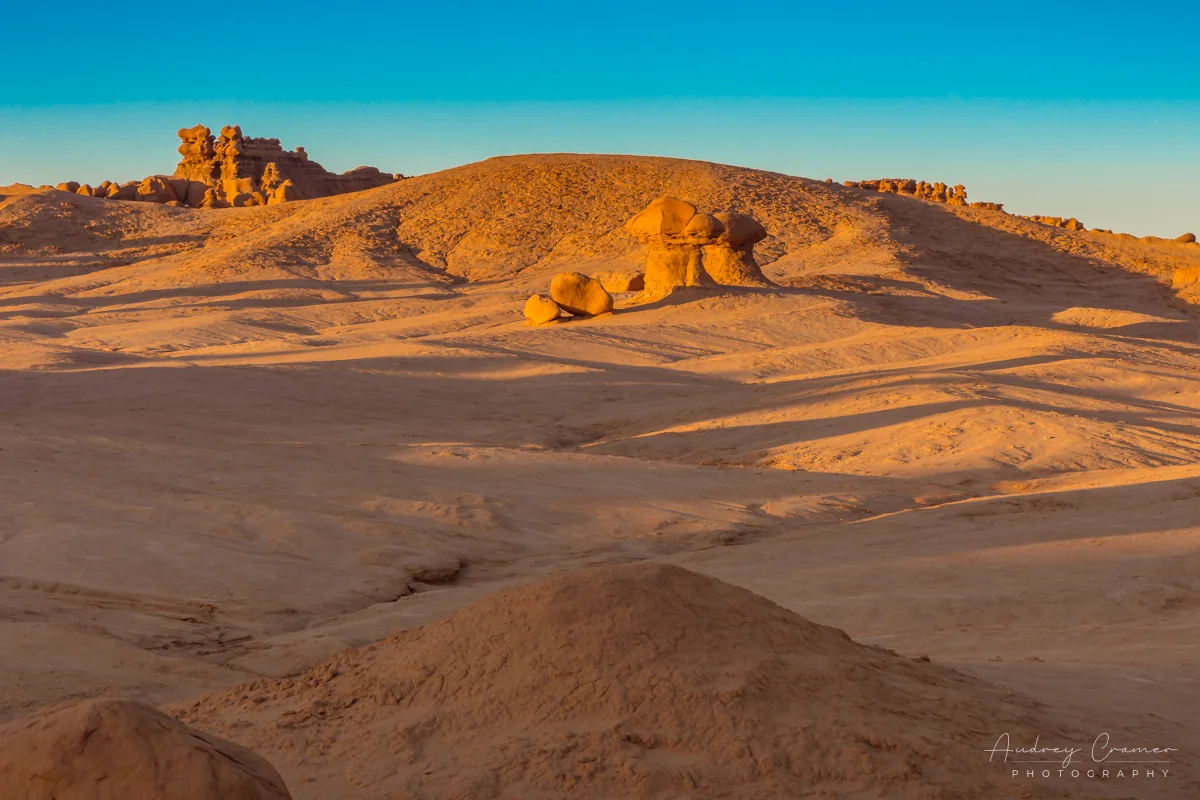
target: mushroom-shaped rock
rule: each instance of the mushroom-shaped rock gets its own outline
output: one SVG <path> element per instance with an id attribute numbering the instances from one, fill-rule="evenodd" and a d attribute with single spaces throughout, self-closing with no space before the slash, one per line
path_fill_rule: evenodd
<path id="1" fill-rule="evenodd" d="M 704 248 L 704 268 L 711 278 L 719 284 L 742 286 L 765 286 L 770 284 L 756 263 L 753 252 L 753 245 L 767 237 L 766 229 L 750 215 L 726 211 L 717 213 L 714 217 L 721 223 L 723 231 L 717 242 Z"/>
<path id="2" fill-rule="evenodd" d="M 1196 234 L 1192 233 L 1185 233 L 1175 239 L 1176 242 L 1183 243 L 1197 243 L 1197 238 Z"/>
<path id="3" fill-rule="evenodd" d="M 555 275 L 551 282 L 550 297 L 558 306 L 572 314 L 594 316 L 611 312 L 613 308 L 613 299 L 598 280 L 578 272 L 568 272 Z"/>
<path id="4" fill-rule="evenodd" d="M 634 270 L 613 271 L 598 273 L 594 277 L 600 281 L 605 290 L 611 293 L 636 292 L 642 291 L 645 287 L 644 275 L 640 271 Z"/>
<path id="5" fill-rule="evenodd" d="M 647 257 L 642 300 L 660 299 L 680 287 L 711 285 L 711 280 L 704 271 L 702 246 L 715 240 L 712 234 L 718 227 L 717 220 L 709 215 L 700 215 L 691 203 L 665 195 L 653 201 L 649 206 L 626 223 L 626 230 L 647 246 Z M 693 219 L 698 216 L 702 218 L 693 224 Z"/>
<path id="6" fill-rule="evenodd" d="M 148 706 L 127 700 L 91 700 L 51 708 L 0 726 L 0 797 L 24 800 L 115 800 L 119 798 L 162 798 L 166 800 L 289 800 L 290 796 L 281 777 L 266 760 L 244 748 L 190 728 Z"/>
<path id="7" fill-rule="evenodd" d="M 533 294 L 528 299 L 524 307 L 524 316 L 535 325 L 545 324 L 558 319 L 561 315 L 561 310 L 551 297 L 540 294 Z"/>

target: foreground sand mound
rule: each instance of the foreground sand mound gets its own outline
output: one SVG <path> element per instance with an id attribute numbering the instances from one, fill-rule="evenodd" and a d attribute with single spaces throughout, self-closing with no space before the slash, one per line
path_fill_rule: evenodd
<path id="1" fill-rule="evenodd" d="M 0 798 L 10 800 L 288 800 L 289 796 L 281 778 L 264 759 L 238 746 L 188 728 L 149 706 L 126 700 L 93 700 L 48 709 L 0 727 Z"/>
<path id="2" fill-rule="evenodd" d="M 1026 784 L 1019 787 L 981 752 L 1003 730 L 1025 733 L 1038 716 L 1033 706 L 944 668 L 855 643 L 839 630 L 817 625 L 750 592 L 672 565 L 641 564 L 566 574 L 496 594 L 440 622 L 393 637 L 363 650 L 349 651 L 294 679 L 261 681 L 180 707 L 182 718 L 229 734 L 275 759 L 292 781 L 305 781 L 314 797 L 377 798 L 386 797 L 829 797 L 916 798 L 1057 796 Z M 1043 738 L 1056 729 L 1042 725 Z"/>

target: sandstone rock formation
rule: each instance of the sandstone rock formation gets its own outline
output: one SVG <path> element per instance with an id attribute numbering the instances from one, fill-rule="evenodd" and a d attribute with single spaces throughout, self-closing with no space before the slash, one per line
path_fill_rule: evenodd
<path id="1" fill-rule="evenodd" d="M 394 182 L 399 176 L 384 173 L 372 167 L 360 167 L 342 174 L 329 173 L 318 163 L 310 160 L 303 146 L 291 151 L 284 150 L 278 139 L 245 137 L 239 125 L 226 125 L 215 138 L 205 125 L 179 130 L 181 160 L 173 177 L 201 183 L 216 190 L 212 205 L 228 204 L 232 206 L 257 205 L 320 197 L 368 189 Z"/>
<path id="2" fill-rule="evenodd" d="M 969 202 L 966 188 L 961 184 L 951 187 L 944 183 L 938 182 L 931 183 L 908 178 L 881 179 L 858 181 L 848 180 L 844 182 L 845 186 L 865 189 L 880 192 L 907 195 L 933 202 L 956 206 L 970 207 L 1003 212 L 1003 204 L 990 202 Z"/>
<path id="3" fill-rule="evenodd" d="M 595 316 L 611 312 L 613 308 L 613 299 L 598 280 L 578 272 L 567 272 L 555 275 L 551 282 L 550 293 L 553 302 L 563 309 L 574 315 L 582 315 Z"/>
<path id="4" fill-rule="evenodd" d="M 1186 233 L 1174 239 L 1176 242 L 1183 243 L 1197 243 L 1197 236 L 1193 233 Z"/>
<path id="5" fill-rule="evenodd" d="M 560 307 L 552 298 L 541 294 L 534 294 L 529 297 L 524 307 L 524 316 L 534 324 L 545 324 L 558 319 L 561 315 Z"/>
<path id="6" fill-rule="evenodd" d="M 886 178 L 882 179 L 859 181 L 845 181 L 844 185 L 880 192 L 911 195 L 926 200 L 960 206 L 970 205 L 967 201 L 967 193 L 965 187 L 961 184 L 950 187 L 941 182 L 929 183 L 909 178 Z"/>
<path id="7" fill-rule="evenodd" d="M 1030 215 L 1023 218 L 1046 225 L 1076 231 L 1084 231 L 1088 229 L 1084 225 L 1074 218 L 1066 218 L 1037 215 Z"/>
<path id="8" fill-rule="evenodd" d="M 106 800 L 120 798 L 161 798 L 165 800 L 290 800 L 282 778 L 266 760 L 239 746 L 192 729 L 150 707 L 126 700 L 90 700 L 44 710 L 0 727 L 0 797 L 15 800 Z"/>
<path id="9" fill-rule="evenodd" d="M 647 246 L 647 258 L 642 299 L 657 299 L 680 287 L 712 285 L 716 283 L 741 286 L 769 284 L 754 260 L 753 245 L 767 236 L 765 229 L 749 215 L 726 212 L 711 214 L 699 212 L 692 204 L 674 197 L 664 196 L 655 200 L 626 224 L 626 230 Z"/>
<path id="10" fill-rule="evenodd" d="M 647 247 L 644 295 L 649 299 L 661 297 L 680 287 L 711 285 L 712 281 L 704 271 L 702 264 L 702 247 L 714 241 L 720 230 L 720 223 L 710 215 L 700 215 L 691 203 L 667 195 L 652 201 L 648 207 L 627 222 L 625 229 Z"/>
<path id="11" fill-rule="evenodd" d="M 627 271 L 609 271 L 596 274 L 595 278 L 600 281 L 605 290 L 611 293 L 638 292 L 642 291 L 645 285 L 643 272 L 634 270 Z"/>
<path id="12" fill-rule="evenodd" d="M 384 173 L 372 167 L 359 167 L 342 174 L 331 173 L 309 158 L 303 147 L 285 152 L 278 139 L 244 137 L 239 126 L 225 126 L 217 139 L 207 126 L 198 125 L 177 131 L 181 142 L 178 151 L 182 157 L 172 176 L 158 175 L 123 184 L 105 181 L 95 188 L 72 181 L 55 185 L 58 190 L 98 198 L 151 202 L 197 208 L 215 208 L 273 204 L 364 190 L 394 182 L 404 176 Z"/>
<path id="13" fill-rule="evenodd" d="M 768 237 L 765 228 L 750 215 L 727 212 L 717 212 L 714 216 L 723 228 L 718 235 L 716 243 L 705 247 L 703 265 L 710 277 L 719 284 L 743 286 L 764 286 L 769 284 L 754 259 L 753 245 Z"/>

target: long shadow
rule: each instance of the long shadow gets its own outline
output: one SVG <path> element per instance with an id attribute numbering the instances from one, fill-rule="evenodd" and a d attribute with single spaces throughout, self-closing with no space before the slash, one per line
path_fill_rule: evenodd
<path id="1" fill-rule="evenodd" d="M 434 282 L 374 280 L 327 280 L 298 278 L 209 284 L 144 290 L 130 293 L 83 297 L 47 294 L 0 299 L 0 307 L 24 305 L 58 305 L 91 310 L 109 306 L 132 305 L 163 299 L 184 300 L 195 298 L 193 302 L 179 303 L 180 307 L 255 308 L 304 306 L 321 302 L 310 297 L 290 298 L 240 298 L 236 296 L 258 292 L 297 290 L 301 291 L 332 290 L 349 298 L 365 293 L 391 293 L 405 291 L 423 291 L 418 295 L 406 295 L 405 299 L 450 299 L 459 295 L 447 283 L 444 287 Z M 9 316 L 25 315 L 29 312 L 11 312 Z"/>

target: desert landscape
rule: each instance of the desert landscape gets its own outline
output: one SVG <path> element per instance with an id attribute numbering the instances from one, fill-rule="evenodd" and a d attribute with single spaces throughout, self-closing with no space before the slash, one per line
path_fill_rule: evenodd
<path id="1" fill-rule="evenodd" d="M 643 156 L 552 154 L 499 157 L 413 178 L 366 168 L 337 176 L 272 140 L 184 127 L 177 173 L 123 184 L 0 187 L 0 797 L 363 800 L 402 798 L 1194 798 L 1200 795 L 1200 378 L 1200 244 L 1182 230 L 1178 240 L 1090 230 L 1082 220 L 1007 214 L 999 197 L 976 203 L 961 185 L 905 179 L 832 181 L 697 161 Z M 1080 748 L 1076 756 L 996 753 L 1005 734 L 1014 747 Z"/>

